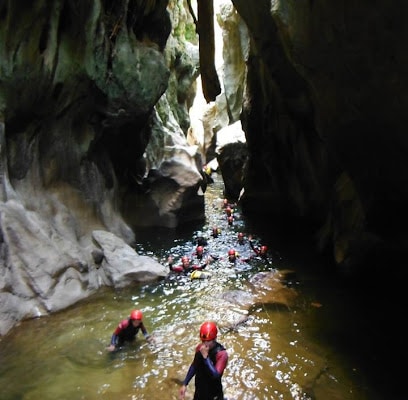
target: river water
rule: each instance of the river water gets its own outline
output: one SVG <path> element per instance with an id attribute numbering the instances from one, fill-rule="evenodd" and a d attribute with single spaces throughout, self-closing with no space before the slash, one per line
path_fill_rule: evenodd
<path id="1" fill-rule="evenodd" d="M 239 210 L 235 210 L 235 221 L 229 226 L 222 203 L 222 182 L 215 176 L 215 184 L 209 185 L 205 194 L 206 220 L 201 224 L 181 232 L 158 229 L 138 233 L 137 252 L 149 255 L 165 263 L 168 255 L 179 256 L 193 252 L 192 234 L 198 229 L 207 234 L 217 225 L 222 231 L 217 239 L 209 237 L 208 249 L 221 258 L 207 268 L 212 278 L 192 281 L 188 276 L 173 276 L 163 281 L 119 290 L 105 289 L 83 302 L 52 316 L 24 322 L 0 341 L 0 400 L 120 400 L 131 399 L 170 400 L 178 398 L 179 382 L 184 378 L 198 342 L 198 330 L 203 320 L 215 320 L 220 328 L 218 339 L 228 350 L 229 360 L 223 379 L 225 395 L 228 400 L 269 400 L 310 399 L 327 400 L 394 399 L 385 395 L 387 384 L 378 381 L 372 367 L 374 360 L 371 341 L 360 341 L 361 332 L 366 329 L 362 315 L 367 310 L 359 309 L 336 278 L 330 275 L 322 276 L 322 270 L 330 268 L 323 261 L 309 256 L 304 248 L 291 248 L 279 243 L 265 233 L 251 232 Z M 249 307 L 239 301 L 248 289 L 248 282 L 256 273 L 290 268 L 297 275 L 289 284 L 298 295 L 295 307 L 284 307 L 273 304 L 254 304 Z M 145 326 L 156 340 L 153 344 L 148 344 L 140 333 L 135 343 L 115 353 L 105 351 L 112 333 L 120 320 L 125 319 L 133 308 L 143 309 Z M 267 244 L 272 253 L 268 262 L 254 261 L 239 264 L 235 269 L 225 264 L 227 248 L 239 246 L 236 241 L 238 231 L 253 234 L 256 241 Z M 192 380 L 187 391 L 187 399 L 193 399 L 194 385 Z M 360 316 L 350 321 L 350 314 Z M 238 301 L 229 301 L 237 295 Z"/>

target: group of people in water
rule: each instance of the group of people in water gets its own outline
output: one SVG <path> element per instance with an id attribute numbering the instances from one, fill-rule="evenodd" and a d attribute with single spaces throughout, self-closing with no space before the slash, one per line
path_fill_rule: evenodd
<path id="1" fill-rule="evenodd" d="M 214 261 L 225 259 L 223 255 L 216 255 L 209 252 L 203 244 L 198 244 L 190 256 L 186 255 L 182 256 L 179 263 L 175 263 L 175 260 L 173 256 L 169 256 L 167 260 L 170 271 L 176 273 L 183 273 L 185 274 L 203 270 Z M 242 257 L 240 253 L 236 248 L 230 248 L 227 253 L 226 257 L 231 265 L 234 265 L 238 260 L 242 262 L 247 262 L 256 257 L 265 260 L 269 260 L 267 245 L 256 245 L 250 235 L 247 239 L 247 241 L 253 253 Z M 246 242 L 245 235 L 241 232 L 239 232 L 237 242 L 242 247 Z M 219 232 L 219 228 L 215 227 L 213 232 Z M 205 240 L 200 235 L 201 243 Z M 191 276 L 194 280 L 194 275 Z"/>
<path id="2" fill-rule="evenodd" d="M 236 246 L 229 248 L 225 254 L 215 254 L 208 249 L 209 241 L 199 230 L 193 238 L 193 244 L 195 247 L 190 255 L 183 255 L 179 261 L 175 263 L 175 259 L 172 254 L 167 259 L 169 270 L 173 273 L 191 274 L 191 279 L 207 277 L 210 275 L 197 273 L 197 271 L 202 271 L 215 261 L 228 260 L 230 266 L 234 266 L 239 262 L 248 262 L 252 259 L 256 258 L 270 262 L 270 257 L 268 253 L 268 249 L 266 245 L 258 245 L 253 239 L 252 235 L 245 236 L 244 232 L 238 232 L 237 237 Z M 224 200 L 224 208 L 228 226 L 232 224 L 234 220 L 234 210 L 233 205 Z M 210 235 L 213 239 L 217 239 L 221 234 L 221 230 L 218 226 L 214 226 L 211 231 Z"/>
<path id="3" fill-rule="evenodd" d="M 212 263 L 219 260 L 228 260 L 230 266 L 234 266 L 238 262 L 248 262 L 255 258 L 269 262 L 271 261 L 268 252 L 268 247 L 265 245 L 260 245 L 256 244 L 251 236 L 246 237 L 243 232 L 238 232 L 236 247 L 230 247 L 225 255 L 220 255 L 212 253 L 207 247 L 208 241 L 204 237 L 201 232 L 198 232 L 194 240 L 196 246 L 190 255 L 183 255 L 177 264 L 174 257 L 171 254 L 168 258 L 167 261 L 170 272 L 176 273 L 191 274 L 192 279 L 203 275 L 194 274 L 195 271 L 201 271 L 205 269 Z M 214 227 L 212 231 L 212 237 L 216 238 L 220 235 L 221 231 L 218 227 Z M 238 249 L 243 248 L 247 245 L 244 256 Z"/>
<path id="4" fill-rule="evenodd" d="M 221 380 L 228 361 L 228 353 L 224 346 L 217 342 L 218 327 L 214 321 L 204 321 L 200 327 L 199 334 L 200 342 L 195 349 L 195 354 L 179 390 L 179 400 L 184 400 L 189 382 L 195 377 L 195 385 L 194 400 L 224 400 L 223 388 Z M 188 255 L 183 255 L 177 263 L 172 255 L 167 259 L 169 269 L 172 274 L 190 274 L 191 279 L 208 277 L 204 271 L 212 262 L 223 259 L 228 265 L 233 266 L 238 262 L 248 262 L 252 259 L 268 260 L 268 249 L 266 245 L 257 245 L 250 234 L 246 237 L 243 232 L 237 232 L 236 247 L 229 248 L 226 255 L 215 255 L 208 250 L 209 240 L 199 230 L 193 238 L 193 251 Z M 112 334 L 110 344 L 107 349 L 112 352 L 121 348 L 126 343 L 134 340 L 140 331 L 148 342 L 154 342 L 154 337 L 149 334 L 143 322 L 143 314 L 141 310 L 133 310 L 128 318 L 120 322 Z M 234 208 L 224 199 L 224 208 L 228 226 L 232 225 L 234 221 Z M 210 235 L 214 240 L 222 234 L 220 227 L 214 226 Z M 236 248 L 242 248 L 251 251 L 242 256 Z"/>

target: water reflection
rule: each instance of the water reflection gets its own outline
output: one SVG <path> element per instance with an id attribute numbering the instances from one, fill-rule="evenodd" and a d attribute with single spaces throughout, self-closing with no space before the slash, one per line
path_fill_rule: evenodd
<path id="1" fill-rule="evenodd" d="M 217 239 L 209 239 L 209 250 L 221 258 L 207 267 L 212 278 L 203 280 L 190 280 L 189 276 L 177 275 L 158 283 L 131 287 L 117 291 L 106 289 L 84 302 L 51 317 L 24 322 L 0 342 L 0 400 L 137 399 L 177 399 L 179 383 L 184 377 L 194 353 L 200 324 L 205 320 L 216 320 L 220 329 L 219 340 L 227 349 L 230 359 L 223 379 L 226 397 L 230 400 L 347 399 L 376 399 L 375 394 L 364 384 L 364 377 L 357 373 L 352 361 L 337 352 L 330 342 L 322 342 L 313 333 L 338 316 L 330 314 L 328 304 L 320 308 L 315 306 L 298 282 L 292 282 L 301 296 L 297 306 L 292 308 L 274 304 L 250 303 L 248 282 L 255 273 L 271 269 L 271 265 L 256 261 L 233 268 L 223 257 L 236 240 L 238 231 L 245 231 L 245 223 L 236 211 L 233 226 L 228 226 L 222 208 L 222 186 L 209 187 L 206 195 L 207 221 L 200 229 L 207 234 L 214 226 L 220 227 L 221 233 Z M 146 328 L 155 336 L 155 344 L 148 344 L 140 334 L 136 341 L 119 351 L 112 353 L 106 351 L 112 333 L 120 320 L 126 318 L 132 308 L 143 309 Z M 188 233 L 162 246 L 157 241 L 157 235 L 138 244 L 138 251 L 152 254 L 164 263 L 170 253 L 180 256 L 191 252 L 194 246 Z M 193 387 L 189 387 L 186 399 L 192 399 Z M 273 260 L 273 266 L 279 268 L 279 260 Z"/>

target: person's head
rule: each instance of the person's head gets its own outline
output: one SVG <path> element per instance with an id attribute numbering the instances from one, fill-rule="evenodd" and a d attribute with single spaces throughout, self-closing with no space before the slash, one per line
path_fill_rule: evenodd
<path id="1" fill-rule="evenodd" d="M 207 343 L 211 345 L 211 342 L 215 341 L 217 337 L 218 331 L 217 327 L 215 323 L 211 321 L 206 321 L 201 325 L 200 330 L 200 337 L 201 341 Z"/>
<path id="2" fill-rule="evenodd" d="M 236 253 L 235 249 L 231 249 L 233 248 L 229 249 L 228 254 L 228 258 L 230 261 L 234 261 L 236 258 Z"/>
<path id="3" fill-rule="evenodd" d="M 197 246 L 196 248 L 196 252 L 198 256 L 202 256 L 204 251 L 204 250 L 203 246 Z"/>
<path id="4" fill-rule="evenodd" d="M 183 256 L 181 259 L 181 261 L 184 268 L 185 266 L 185 268 L 189 266 L 189 262 L 190 262 L 189 258 L 187 256 Z"/>
<path id="5" fill-rule="evenodd" d="M 131 312 L 130 317 L 129 317 L 133 325 L 136 326 L 140 325 L 142 323 L 143 315 L 141 311 L 136 309 Z"/>
<path id="6" fill-rule="evenodd" d="M 241 242 L 244 240 L 244 234 L 241 232 L 239 232 L 238 235 L 238 241 Z"/>
<path id="7" fill-rule="evenodd" d="M 232 225 L 233 223 L 233 217 L 232 216 L 228 216 L 227 220 L 229 225 Z"/>
<path id="8" fill-rule="evenodd" d="M 213 226 L 212 233 L 215 238 L 216 237 L 220 234 L 220 230 L 219 228 L 215 226 L 214 228 Z"/>
<path id="9" fill-rule="evenodd" d="M 268 249 L 266 245 L 262 245 L 260 249 L 260 253 L 263 255 L 264 255 L 266 254 Z"/>

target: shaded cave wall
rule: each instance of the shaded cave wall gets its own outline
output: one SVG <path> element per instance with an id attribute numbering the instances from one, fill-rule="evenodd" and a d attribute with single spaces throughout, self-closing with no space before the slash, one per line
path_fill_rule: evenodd
<path id="1" fill-rule="evenodd" d="M 242 119 L 251 155 L 245 175 L 245 194 L 241 202 L 245 212 L 257 220 L 256 209 L 264 203 L 262 219 L 276 226 L 297 225 L 313 235 L 316 248 L 329 249 L 338 265 L 345 270 L 361 268 L 365 264 L 378 271 L 386 260 L 395 256 L 398 261 L 397 274 L 402 274 L 401 264 L 407 260 L 406 205 L 408 198 L 408 166 L 405 160 L 408 148 L 408 141 L 406 133 L 407 73 L 408 56 L 405 50 L 407 28 L 401 16 L 407 12 L 405 2 L 391 3 L 384 1 L 351 3 L 332 1 L 282 2 L 263 0 L 252 2 L 233 0 L 233 4 L 247 25 L 250 33 L 251 49 L 247 64 L 248 69 L 246 95 Z"/>

